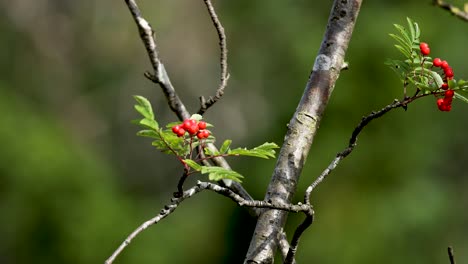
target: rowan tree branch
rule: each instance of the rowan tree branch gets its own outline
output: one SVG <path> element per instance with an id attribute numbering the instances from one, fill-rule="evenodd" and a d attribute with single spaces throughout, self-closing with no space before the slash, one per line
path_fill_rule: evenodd
<path id="1" fill-rule="evenodd" d="M 453 15 L 465 21 L 466 22 L 468 22 L 468 3 L 465 4 L 465 10 L 461 10 L 461 9 L 453 5 L 441 0 L 433 0 L 433 4 L 443 9 L 447 10 Z"/>
<path id="2" fill-rule="evenodd" d="M 224 29 L 210 0 L 203 0 L 206 6 L 209 13 L 210 17 L 217 32 L 219 40 L 220 54 L 220 82 L 219 86 L 216 91 L 214 97 L 211 97 L 206 101 L 203 95 L 200 99 L 200 103 L 201 105 L 198 114 L 203 115 L 207 110 L 207 109 L 213 105 L 222 97 L 229 78 L 228 69 L 227 58 L 227 50 L 226 37 Z"/>
<path id="3" fill-rule="evenodd" d="M 323 41 L 301 100 L 289 124 L 283 145 L 279 153 L 277 163 L 264 200 L 278 202 L 285 204 L 290 203 L 295 193 L 300 175 L 314 137 L 318 128 L 320 121 L 344 62 L 344 56 L 348 46 L 361 4 L 363 0 L 335 0 L 332 7 Z M 267 210 L 259 217 L 244 263 L 268 264 L 273 263 L 275 252 L 278 245 L 277 241 L 269 238 L 278 236 L 286 222 L 287 212 L 275 210 Z"/>
<path id="4" fill-rule="evenodd" d="M 166 70 L 159 58 L 156 44 L 155 33 L 147 20 L 142 17 L 140 9 L 134 0 L 124 0 L 136 24 L 142 41 L 147 51 L 148 56 L 153 69 L 154 73 L 145 72 L 145 76 L 152 81 L 160 86 L 166 98 L 170 108 L 177 116 L 181 120 L 187 119 L 191 116 L 182 101 L 178 96 L 170 80 Z M 228 180 L 223 180 L 222 184 L 227 187 L 232 189 L 246 199 L 252 199 L 249 193 L 239 183 Z M 213 159 L 215 165 L 227 169 L 231 169 L 229 165 L 224 158 L 220 157 Z M 206 146 L 213 151 L 217 151 L 217 147 L 210 143 Z"/>

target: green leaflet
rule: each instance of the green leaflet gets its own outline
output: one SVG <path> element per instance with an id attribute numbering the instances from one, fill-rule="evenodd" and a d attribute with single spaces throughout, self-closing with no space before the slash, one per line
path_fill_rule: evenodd
<path id="1" fill-rule="evenodd" d="M 252 149 L 240 148 L 235 149 L 228 151 L 228 154 L 233 155 L 237 155 L 250 156 L 268 159 L 269 158 L 274 158 L 276 153 L 274 149 L 279 148 L 275 143 L 270 143 L 268 142 Z"/>
<path id="2" fill-rule="evenodd" d="M 218 181 L 222 179 L 229 179 L 237 182 L 241 182 L 241 179 L 244 178 L 242 175 L 234 171 L 230 170 L 220 167 L 212 167 L 202 166 L 201 171 L 202 174 L 209 174 L 208 176 L 209 180 L 216 181 Z"/>
<path id="3" fill-rule="evenodd" d="M 222 145 L 219 151 L 222 154 L 226 153 L 228 151 L 230 146 L 232 142 L 232 140 L 225 140 Z"/>
<path id="4" fill-rule="evenodd" d="M 154 115 L 153 112 L 152 107 L 149 101 L 144 97 L 136 95 L 135 97 L 134 95 L 135 100 L 138 102 L 138 105 L 135 105 L 135 109 L 146 118 L 149 119 L 154 119 Z"/>

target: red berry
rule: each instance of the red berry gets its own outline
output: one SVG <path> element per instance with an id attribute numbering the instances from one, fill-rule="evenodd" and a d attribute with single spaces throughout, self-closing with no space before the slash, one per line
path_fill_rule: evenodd
<path id="1" fill-rule="evenodd" d="M 445 93 L 445 99 L 449 98 L 453 98 L 454 94 L 454 91 L 452 90 L 447 90 Z"/>
<path id="2" fill-rule="evenodd" d="M 203 134 L 204 130 L 201 131 L 199 131 L 196 136 L 197 136 L 198 139 L 203 139 L 204 137 L 204 132 Z"/>
<path id="3" fill-rule="evenodd" d="M 180 137 L 184 136 L 184 135 L 186 131 L 182 128 L 181 128 L 176 132 L 178 133 L 176 133 L 178 137 Z"/>
<path id="4" fill-rule="evenodd" d="M 449 89 L 449 90 L 446 91 L 445 94 L 444 100 L 445 104 L 450 105 L 452 102 L 454 94 L 454 91 Z"/>
<path id="5" fill-rule="evenodd" d="M 444 72 L 446 77 L 448 78 L 446 79 L 452 79 L 454 76 L 453 69 L 450 67 L 446 67 L 448 68 L 444 68 Z"/>
<path id="6" fill-rule="evenodd" d="M 448 62 L 445 60 L 441 62 L 441 68 L 444 69 L 448 68 L 449 66 Z"/>
<path id="7" fill-rule="evenodd" d="M 447 90 L 449 87 L 447 83 L 443 83 L 440 88 L 444 90 Z"/>
<path id="8" fill-rule="evenodd" d="M 429 55 L 430 51 L 430 49 L 427 43 L 422 42 L 421 44 L 420 42 L 420 49 L 421 53 L 425 56 Z"/>
<path id="9" fill-rule="evenodd" d="M 197 137 L 200 139 L 204 139 L 209 137 L 210 133 L 208 130 L 201 130 L 197 133 Z"/>
<path id="10" fill-rule="evenodd" d="M 208 138 L 210 135 L 211 134 L 210 131 L 206 130 L 203 130 L 203 134 L 204 138 Z"/>
<path id="11" fill-rule="evenodd" d="M 206 122 L 202 121 L 201 120 L 198 124 L 199 129 L 201 130 L 206 129 L 207 125 Z"/>
<path id="12" fill-rule="evenodd" d="M 451 99 L 449 103 L 445 98 L 439 98 L 437 101 L 437 105 L 439 110 L 442 111 L 447 111 L 447 112 L 451 110 Z"/>
<path id="13" fill-rule="evenodd" d="M 450 110 L 451 112 L 451 104 L 447 104 L 445 105 L 444 106 L 443 111 L 449 112 Z"/>
<path id="14" fill-rule="evenodd" d="M 442 111 L 444 111 L 446 103 L 445 105 L 445 102 L 443 98 L 439 98 L 437 101 L 437 105 L 439 110 Z"/>
<path id="15" fill-rule="evenodd" d="M 437 104 L 440 109 L 440 105 L 441 106 L 445 104 L 444 102 L 444 99 L 443 98 L 439 98 L 437 101 Z"/>
<path id="16" fill-rule="evenodd" d="M 426 56 L 430 54 L 430 49 L 428 48 L 424 49 L 422 49 L 421 52 L 424 56 Z"/>
<path id="17" fill-rule="evenodd" d="M 183 121 L 183 128 L 188 131 L 190 127 L 191 127 L 195 125 L 197 125 L 197 121 L 193 119 L 187 119 Z"/>
<path id="18" fill-rule="evenodd" d="M 442 60 L 439 58 L 434 58 L 433 61 L 433 66 L 437 67 L 441 67 L 442 63 Z"/>
<path id="19" fill-rule="evenodd" d="M 179 132 L 183 134 L 182 135 L 186 132 L 185 131 L 182 126 L 182 124 L 178 125 L 176 125 L 172 127 L 172 132 L 175 134 L 179 135 Z M 181 131 L 182 129 L 182 133 Z"/>
<path id="20" fill-rule="evenodd" d="M 199 130 L 198 125 L 196 124 L 194 124 L 188 128 L 187 131 L 190 135 L 195 135 Z"/>

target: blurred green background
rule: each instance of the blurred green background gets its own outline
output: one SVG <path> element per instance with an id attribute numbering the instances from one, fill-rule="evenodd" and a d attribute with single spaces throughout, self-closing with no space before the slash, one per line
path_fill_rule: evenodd
<path id="1" fill-rule="evenodd" d="M 137 128 L 129 122 L 138 116 L 133 109 L 133 94 L 149 97 L 162 124 L 176 120 L 158 88 L 142 76 L 150 67 L 134 23 L 123 1 L 25 0 L 1 0 L 0 15 L 0 264 L 38 263 L 102 263 L 134 228 L 155 215 L 169 201 L 181 171 L 174 158 L 155 152 L 147 139 L 135 137 Z M 434 98 L 427 98 L 410 105 L 408 112 L 399 109 L 370 124 L 361 135 L 357 148 L 313 195 L 317 221 L 304 235 L 297 256 L 299 263 L 447 263 L 446 246 L 453 245 L 459 262 L 468 261 L 468 181 L 466 167 L 468 160 L 468 105 L 456 101 L 450 113 L 438 112 Z M 231 77 L 224 98 L 204 116 L 212 123 L 218 140 L 233 139 L 235 146 L 254 146 L 269 140 L 281 144 L 289 120 L 300 98 L 322 39 L 332 1 L 219 0 L 214 2 L 227 33 Z M 429 43 L 433 54 L 448 60 L 454 69 L 456 78 L 468 78 L 466 69 L 468 33 L 468 24 L 431 5 L 429 1 L 381 1 L 364 1 L 346 58 L 350 65 L 338 81 L 302 175 L 297 202 L 307 186 L 346 144 L 352 130 L 362 116 L 402 96 L 402 88 L 396 75 L 384 65 L 385 58 L 400 58 L 388 33 L 394 32 L 393 23 L 405 24 L 407 15 L 418 22 L 422 30 L 422 40 Z M 244 257 L 256 221 L 227 199 L 208 192 L 184 202 L 171 217 L 145 231 L 125 250 L 115 263 L 240 263 Z M 191 112 L 197 111 L 199 95 L 213 95 L 219 76 L 217 36 L 201 0 L 138 1 L 145 16 L 155 29 L 161 57 L 179 94 Z M 230 160 L 233 168 L 245 175 L 245 185 L 255 198 L 263 199 L 275 161 L 240 158 Z M 291 214 L 287 228 L 289 236 L 304 216 Z M 186 186 L 205 177 L 196 176 Z"/>

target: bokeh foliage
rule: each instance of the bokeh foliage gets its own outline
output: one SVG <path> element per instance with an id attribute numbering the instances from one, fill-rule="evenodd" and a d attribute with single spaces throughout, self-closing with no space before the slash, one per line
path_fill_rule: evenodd
<path id="1" fill-rule="evenodd" d="M 150 99 L 163 123 L 175 121 L 158 89 L 141 75 L 150 68 L 133 21 L 122 1 L 16 0 L 0 2 L 0 30 L 2 37 L 0 44 L 0 263 L 102 263 L 132 229 L 155 214 L 169 200 L 181 172 L 175 161 L 157 152 L 144 140 L 135 136 L 136 129 L 129 121 L 135 118 L 132 95 L 141 94 Z M 410 105 L 408 111 L 396 110 L 369 125 L 362 134 L 357 148 L 312 196 L 317 215 L 316 222 L 304 236 L 298 254 L 299 263 L 447 263 L 445 248 L 453 244 L 459 261 L 467 260 L 468 204 L 466 164 L 468 160 L 467 106 L 456 101 L 450 113 L 439 113 L 433 99 L 427 98 Z M 219 1 L 214 2 L 227 32 L 231 78 L 224 98 L 204 117 L 215 125 L 214 132 L 220 143 L 230 137 L 239 146 L 255 146 L 268 140 L 281 145 L 286 126 L 300 98 L 323 34 L 332 1 Z M 450 62 L 457 76 L 466 79 L 466 49 L 468 25 L 424 1 L 382 1 L 364 1 L 347 56 L 350 67 L 339 79 L 303 172 L 298 200 L 308 184 L 346 144 L 352 130 L 362 116 L 403 95 L 399 80 L 384 64 L 385 59 L 399 56 L 388 33 L 393 32 L 392 23 L 404 23 L 409 16 L 419 23 L 422 31 L 421 39 L 431 45 L 431 50 Z M 146 231 L 126 250 L 117 263 L 239 263 L 244 257 L 255 222 L 243 209 L 236 208 L 230 201 L 211 193 L 203 193 L 183 204 L 172 216 Z M 176 88 L 191 111 L 196 111 L 199 95 L 211 95 L 218 83 L 218 40 L 201 1 L 183 0 L 141 1 L 141 7 L 156 31 L 161 55 Z M 274 166 L 273 161 L 244 158 L 232 160 L 232 166 L 246 178 L 242 181 L 257 199 L 262 199 Z M 303 215 L 291 215 L 287 228 L 290 234 Z"/>

